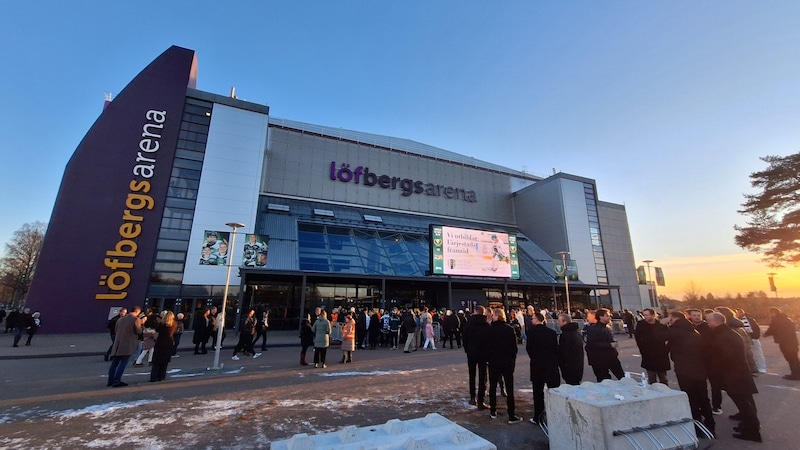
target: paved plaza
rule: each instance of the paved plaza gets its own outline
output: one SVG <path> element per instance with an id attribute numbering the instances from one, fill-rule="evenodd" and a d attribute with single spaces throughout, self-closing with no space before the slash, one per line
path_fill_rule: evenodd
<path id="1" fill-rule="evenodd" d="M 229 334 L 221 354 L 222 370 L 209 370 L 214 354 L 194 355 L 190 348 L 191 332 L 185 335 L 179 356 L 171 362 L 167 381 L 149 384 L 149 367 L 128 367 L 124 379 L 130 385 L 121 389 L 105 387 L 108 366 L 102 356 L 109 343 L 108 334 L 37 335 L 30 347 L 11 348 L 11 335 L 0 335 L 8 345 L 0 346 L 0 448 L 98 448 L 163 449 L 200 448 L 267 449 L 272 441 L 286 439 L 297 433 L 313 434 L 337 430 L 349 425 L 364 426 L 380 425 L 393 418 L 410 419 L 437 412 L 503 449 L 549 449 L 547 435 L 538 427 L 527 422 L 533 410 L 527 356 L 521 345 L 514 379 L 518 412 L 526 421 L 512 426 L 468 405 L 466 359 L 463 350 L 438 349 L 405 354 L 400 350 L 381 349 L 356 351 L 353 364 L 338 364 L 342 353 L 335 347 L 330 348 L 327 370 L 299 366 L 299 340 L 295 332 L 271 332 L 267 352 L 257 359 L 230 360 L 235 338 Z M 761 448 L 795 448 L 798 437 L 794 407 L 800 399 L 800 383 L 781 379 L 787 368 L 776 346 L 767 339 L 763 340 L 770 372 L 756 378 L 760 393 L 756 396 L 765 444 L 745 443 L 731 438 L 733 422 L 726 417 L 736 411 L 727 396 L 723 404 L 724 415 L 717 416 L 718 440 L 701 442 L 703 448 L 738 449 Z M 633 340 L 619 334 L 621 359 L 626 370 L 640 372 L 638 351 Z M 499 398 L 499 413 L 505 413 L 505 399 Z M 583 381 L 593 381 L 588 366 Z"/>

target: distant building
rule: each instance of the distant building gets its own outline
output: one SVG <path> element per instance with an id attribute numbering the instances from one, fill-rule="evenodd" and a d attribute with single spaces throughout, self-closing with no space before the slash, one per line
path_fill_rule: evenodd
<path id="1" fill-rule="evenodd" d="M 565 309 L 564 282 L 555 278 L 561 268 L 559 250 L 571 252 L 570 302 L 573 308 L 602 305 L 641 309 L 625 206 L 599 201 L 594 180 L 562 173 L 544 178 L 405 139 L 310 124 L 271 117 L 267 106 L 196 90 L 196 61 L 194 51 L 173 46 L 144 69 L 106 108 L 79 145 L 66 168 L 27 303 L 47 316 L 49 332 L 85 332 L 102 330 L 111 307 L 138 305 L 184 312 L 190 321 L 196 311 L 222 302 L 227 264 L 234 264 L 230 285 L 228 325 L 232 327 L 243 308 L 269 308 L 274 328 L 296 328 L 299 318 L 318 305 L 330 309 L 344 306 L 469 308 L 476 304 Z M 242 222 L 234 244 L 229 222 Z"/>

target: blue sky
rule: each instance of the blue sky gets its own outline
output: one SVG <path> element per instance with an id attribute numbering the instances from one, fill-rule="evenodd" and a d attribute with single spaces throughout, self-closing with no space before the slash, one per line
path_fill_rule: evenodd
<path id="1" fill-rule="evenodd" d="M 733 244 L 733 225 L 745 222 L 736 212 L 749 188 L 748 174 L 764 167 L 759 156 L 792 154 L 800 150 L 800 1 L 625 2 L 354 1 L 184 2 L 6 2 L 0 15 L 0 99 L 1 144 L 0 186 L 6 203 L 0 222 L 0 242 L 6 242 L 24 222 L 48 221 L 66 162 L 102 109 L 104 92 L 117 93 L 152 60 L 172 44 L 197 50 L 199 63 L 198 89 L 225 95 L 235 85 L 238 98 L 269 105 L 275 117 L 406 138 L 543 176 L 556 170 L 596 179 L 601 200 L 626 204 L 636 260 L 651 259 L 664 269 L 668 286 L 658 291 L 678 297 L 691 288 L 717 295 L 768 289 L 765 266 Z M 800 295 L 799 272 L 783 269 L 776 278 L 781 295 Z"/>

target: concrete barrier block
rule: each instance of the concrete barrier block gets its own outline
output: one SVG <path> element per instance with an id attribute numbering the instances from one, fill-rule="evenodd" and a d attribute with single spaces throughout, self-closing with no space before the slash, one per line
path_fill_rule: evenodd
<path id="1" fill-rule="evenodd" d="M 649 437 L 645 432 L 614 436 L 614 433 L 639 427 L 646 428 L 661 424 L 691 420 L 691 415 L 686 394 L 661 384 L 643 387 L 634 380 L 625 378 L 619 381 L 605 380 L 600 383 L 585 382 L 578 386 L 564 386 L 547 390 L 545 396 L 550 448 L 611 449 L 632 449 L 631 438 L 644 448 L 677 448 L 672 434 L 676 436 L 681 444 L 697 441 L 693 426 L 666 426 L 653 428 Z M 660 428 L 670 428 L 669 432 L 659 431 Z M 653 444 L 654 439 L 663 443 Z"/>

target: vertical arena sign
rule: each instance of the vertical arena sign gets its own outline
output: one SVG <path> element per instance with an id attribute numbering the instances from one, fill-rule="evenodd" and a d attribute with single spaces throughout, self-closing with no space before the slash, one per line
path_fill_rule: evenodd
<path id="1" fill-rule="evenodd" d="M 150 180 L 156 175 L 156 154 L 160 147 L 160 143 L 168 111 L 148 110 L 145 115 L 147 121 L 142 128 L 142 133 L 132 171 L 133 178 L 128 185 L 130 190 L 125 199 L 125 208 L 122 214 L 122 223 L 119 228 L 120 241 L 116 242 L 113 249 L 105 251 L 104 265 L 113 272 L 100 275 L 99 285 L 108 287 L 111 292 L 95 293 L 95 300 L 121 300 L 127 297 L 127 289 L 130 285 L 131 279 L 130 273 L 134 268 L 138 247 L 136 240 L 141 234 L 144 226 L 149 225 L 144 222 L 146 210 L 153 210 L 156 204 L 154 198 L 149 195 L 152 187 Z"/>
<path id="2" fill-rule="evenodd" d="M 173 46 L 158 57 L 140 73 L 110 102 L 76 149 L 66 167 L 27 300 L 27 305 L 54 319 L 48 322 L 48 332 L 59 333 L 86 332 L 105 322 L 110 307 L 140 305 L 144 303 L 166 198 L 187 89 L 196 86 L 196 61 L 194 51 Z"/>

